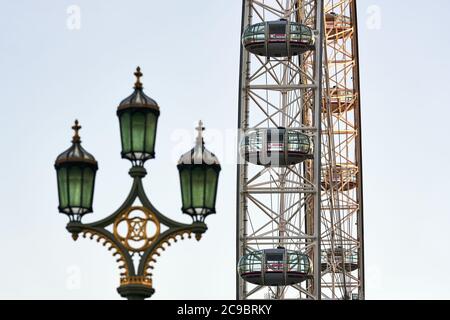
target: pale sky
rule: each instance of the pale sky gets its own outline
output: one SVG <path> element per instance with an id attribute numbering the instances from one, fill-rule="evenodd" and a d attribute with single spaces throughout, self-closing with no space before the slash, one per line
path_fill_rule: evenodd
<path id="1" fill-rule="evenodd" d="M 74 243 L 65 229 L 67 218 L 57 212 L 56 176 L 53 166 L 56 156 L 70 145 L 72 123 L 76 117 L 81 121 L 83 146 L 99 161 L 93 213 L 84 222 L 97 220 L 108 215 L 120 205 L 128 193 L 132 181 L 127 174 L 130 164 L 120 158 L 119 126 L 115 111 L 118 103 L 132 92 L 134 68 L 138 65 L 142 67 L 145 92 L 159 103 L 161 110 L 156 147 L 156 159 L 147 162 L 148 175 L 144 183 L 150 198 L 160 211 L 174 219 L 189 222 L 190 218 L 180 213 L 181 200 L 176 162 L 178 156 L 193 145 L 196 122 L 201 118 L 205 122 L 207 147 L 218 155 L 223 162 L 216 215 L 207 218 L 209 229 L 201 241 L 185 240 L 170 247 L 158 260 L 154 274 L 155 299 L 235 299 L 235 196 L 234 133 L 237 117 L 241 0 L 150 1 L 76 0 L 0 1 L 0 83 L 2 155 L 0 159 L 0 249 L 1 299 L 118 299 L 119 274 L 115 260 L 105 248 L 93 241 L 82 239 Z M 421 1 L 417 0 L 358 0 L 362 96 L 365 224 L 366 288 L 367 299 L 450 299 L 450 277 L 445 271 L 450 268 L 450 211 L 445 201 L 449 195 L 448 182 L 450 178 L 448 143 L 450 47 L 446 31 L 450 2 L 446 0 Z M 75 4 L 81 11 L 80 30 L 67 28 L 68 8 Z M 381 10 L 380 29 L 367 26 L 372 9 Z"/>

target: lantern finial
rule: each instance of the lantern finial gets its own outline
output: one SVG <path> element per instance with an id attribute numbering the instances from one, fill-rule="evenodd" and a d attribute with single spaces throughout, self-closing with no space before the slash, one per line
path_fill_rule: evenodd
<path id="1" fill-rule="evenodd" d="M 140 79 L 143 75 L 142 71 L 141 73 L 141 69 L 139 66 L 136 68 L 136 72 L 133 74 L 136 76 L 136 80 L 134 88 L 137 89 L 142 89 L 143 87 L 142 83 L 141 83 Z"/>
<path id="2" fill-rule="evenodd" d="M 74 143 L 79 143 L 81 142 L 79 134 L 79 130 L 82 128 L 79 124 L 79 121 L 76 119 L 74 123 L 74 127 L 73 125 L 72 128 L 75 132 L 72 141 Z"/>
<path id="3" fill-rule="evenodd" d="M 204 144 L 203 137 L 203 132 L 205 129 L 205 127 L 203 127 L 203 123 L 201 119 L 198 124 L 198 128 L 197 126 L 196 129 L 198 132 L 197 138 L 196 140 L 196 144 L 198 145 L 202 145 Z"/>

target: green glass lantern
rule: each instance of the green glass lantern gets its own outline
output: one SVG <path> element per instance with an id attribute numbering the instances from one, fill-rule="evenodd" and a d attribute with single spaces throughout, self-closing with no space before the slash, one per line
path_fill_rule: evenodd
<path id="1" fill-rule="evenodd" d="M 137 79 L 135 84 L 133 94 L 128 97 L 121 102 L 117 110 L 117 114 L 119 118 L 120 126 L 122 150 L 121 153 L 122 157 L 130 160 L 136 166 L 143 166 L 144 162 L 155 157 L 155 142 L 158 118 L 160 113 L 158 105 L 156 101 L 144 94 L 142 84 L 140 81 L 142 74 L 139 66 L 134 74 Z"/>
<path id="2" fill-rule="evenodd" d="M 92 206 L 96 172 L 98 168 L 97 162 L 94 157 L 81 146 L 81 141 L 78 132 L 81 127 L 76 119 L 75 124 L 72 128 L 76 131 L 72 141 L 72 146 L 58 156 L 55 162 L 55 168 L 57 173 L 57 177 L 59 200 L 59 212 L 68 215 L 71 221 L 81 221 L 81 217 L 85 214 L 93 212 Z"/>
<path id="3" fill-rule="evenodd" d="M 215 206 L 219 174 L 221 167 L 216 156 L 205 148 L 202 133 L 203 129 L 201 120 L 197 129 L 199 133 L 197 138 L 195 147 L 188 152 L 182 155 L 177 166 L 179 171 L 182 196 L 182 212 L 191 216 L 194 221 L 203 221 L 208 215 L 216 212 Z"/>

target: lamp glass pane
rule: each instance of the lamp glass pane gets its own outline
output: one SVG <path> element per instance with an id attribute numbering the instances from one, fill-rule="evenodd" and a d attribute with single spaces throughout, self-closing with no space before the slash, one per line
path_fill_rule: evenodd
<path id="1" fill-rule="evenodd" d="M 206 171 L 206 175 L 205 196 L 205 207 L 209 209 L 214 209 L 215 207 L 215 198 L 217 183 L 217 175 L 216 171 L 212 168 L 208 168 Z"/>
<path id="2" fill-rule="evenodd" d="M 125 112 L 120 115 L 121 139 L 122 141 L 122 151 L 125 153 L 129 153 L 131 150 L 131 141 L 130 118 L 130 114 L 129 112 Z"/>
<path id="3" fill-rule="evenodd" d="M 155 114 L 153 113 L 147 113 L 146 116 L 147 120 L 146 118 L 145 147 L 145 151 L 148 153 L 152 153 L 154 152 L 154 148 L 156 132 L 156 123 L 157 119 Z"/>
<path id="4" fill-rule="evenodd" d="M 95 177 L 94 171 L 90 168 L 86 168 L 85 167 L 84 172 L 82 191 L 82 202 L 81 206 L 84 208 L 90 208 L 92 207 L 92 203 L 94 183 L 94 175 Z"/>
<path id="5" fill-rule="evenodd" d="M 145 114 L 141 112 L 136 112 L 131 115 L 132 123 L 132 151 L 135 152 L 142 152 L 144 151 L 144 147 L 145 125 Z"/>
<path id="6" fill-rule="evenodd" d="M 68 169 L 69 195 L 70 202 L 69 205 L 71 207 L 80 207 L 81 205 L 82 181 L 82 172 L 81 168 L 77 167 L 70 167 Z"/>
<path id="7" fill-rule="evenodd" d="M 183 208 L 189 208 L 192 206 L 191 201 L 191 181 L 190 170 L 186 169 L 182 169 L 180 173 L 181 186 L 182 192 L 182 196 Z"/>
<path id="8" fill-rule="evenodd" d="M 206 172 L 205 168 L 199 166 L 195 166 L 192 170 L 192 206 L 195 208 L 204 208 L 205 185 L 205 178 Z"/>
<path id="9" fill-rule="evenodd" d="M 57 171 L 58 184 L 58 188 L 60 205 L 61 208 L 67 208 L 68 206 L 68 199 L 67 182 L 68 184 L 67 177 L 67 169 L 65 168 L 59 168 Z"/>

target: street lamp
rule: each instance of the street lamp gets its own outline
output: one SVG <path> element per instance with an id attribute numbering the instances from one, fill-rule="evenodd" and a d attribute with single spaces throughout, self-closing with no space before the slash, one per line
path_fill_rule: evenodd
<path id="1" fill-rule="evenodd" d="M 221 168 L 217 157 L 205 148 L 202 133 L 204 129 L 200 120 L 195 147 L 181 157 L 177 166 L 180 176 L 182 199 L 182 212 L 191 216 L 194 221 L 190 224 L 180 223 L 165 216 L 155 208 L 146 195 L 142 182 L 147 173 L 144 165 L 145 161 L 155 157 L 154 149 L 158 118 L 160 113 L 158 103 L 144 94 L 140 79 L 143 75 L 138 67 L 135 73 L 137 79 L 133 94 L 121 102 L 117 110 L 121 133 L 122 157 L 131 161 L 132 165 L 129 173 L 133 180 L 130 192 L 123 204 L 113 213 L 107 217 L 96 222 L 85 224 L 81 222 L 83 215 L 93 212 L 92 207 L 96 172 L 98 168 L 96 159 L 82 147 L 79 132 L 81 128 L 77 120 L 72 128 L 75 132 L 72 142 L 72 146 L 57 157 L 55 164 L 57 175 L 59 202 L 59 212 L 67 215 L 70 219 L 66 227 L 76 241 L 80 233 L 85 238 L 95 239 L 111 250 L 119 263 L 120 275 L 120 285 L 117 290 L 122 297 L 132 300 L 141 300 L 151 297 L 154 292 L 151 272 L 158 256 L 170 245 L 180 239 L 194 235 L 197 240 L 201 240 L 201 235 L 206 232 L 207 227 L 204 221 L 206 216 L 216 212 L 215 207 L 218 179 Z M 138 257 L 138 263 L 134 264 L 133 257 Z M 162 232 L 161 224 L 166 227 Z M 134 203 L 139 199 L 140 205 Z"/>
<path id="2" fill-rule="evenodd" d="M 69 216 L 70 221 L 81 221 L 81 217 L 85 214 L 93 212 L 92 205 L 96 171 L 98 170 L 97 162 L 94 157 L 85 150 L 81 145 L 81 140 L 79 134 L 80 127 L 77 119 L 73 127 L 75 134 L 72 140 L 72 146 L 58 156 L 55 165 L 57 173 L 59 200 L 59 211 Z"/>
<path id="3" fill-rule="evenodd" d="M 220 165 L 216 156 L 205 148 L 202 133 L 204 129 L 202 121 L 199 121 L 198 134 L 195 147 L 188 152 L 182 155 L 177 166 L 179 171 L 182 196 L 182 211 L 192 217 L 194 221 L 204 221 L 207 215 L 215 213 L 215 206 L 219 173 L 221 169 Z"/>
<path id="4" fill-rule="evenodd" d="M 142 75 L 139 66 L 134 74 L 137 79 L 133 93 L 121 102 L 117 110 L 117 114 L 119 118 L 121 135 L 122 150 L 121 154 L 123 158 L 129 159 L 134 165 L 143 166 L 144 162 L 149 159 L 153 159 L 155 155 L 154 150 L 157 125 L 158 118 L 160 113 L 158 104 L 151 98 L 144 94 L 142 83 L 139 81 Z"/>

